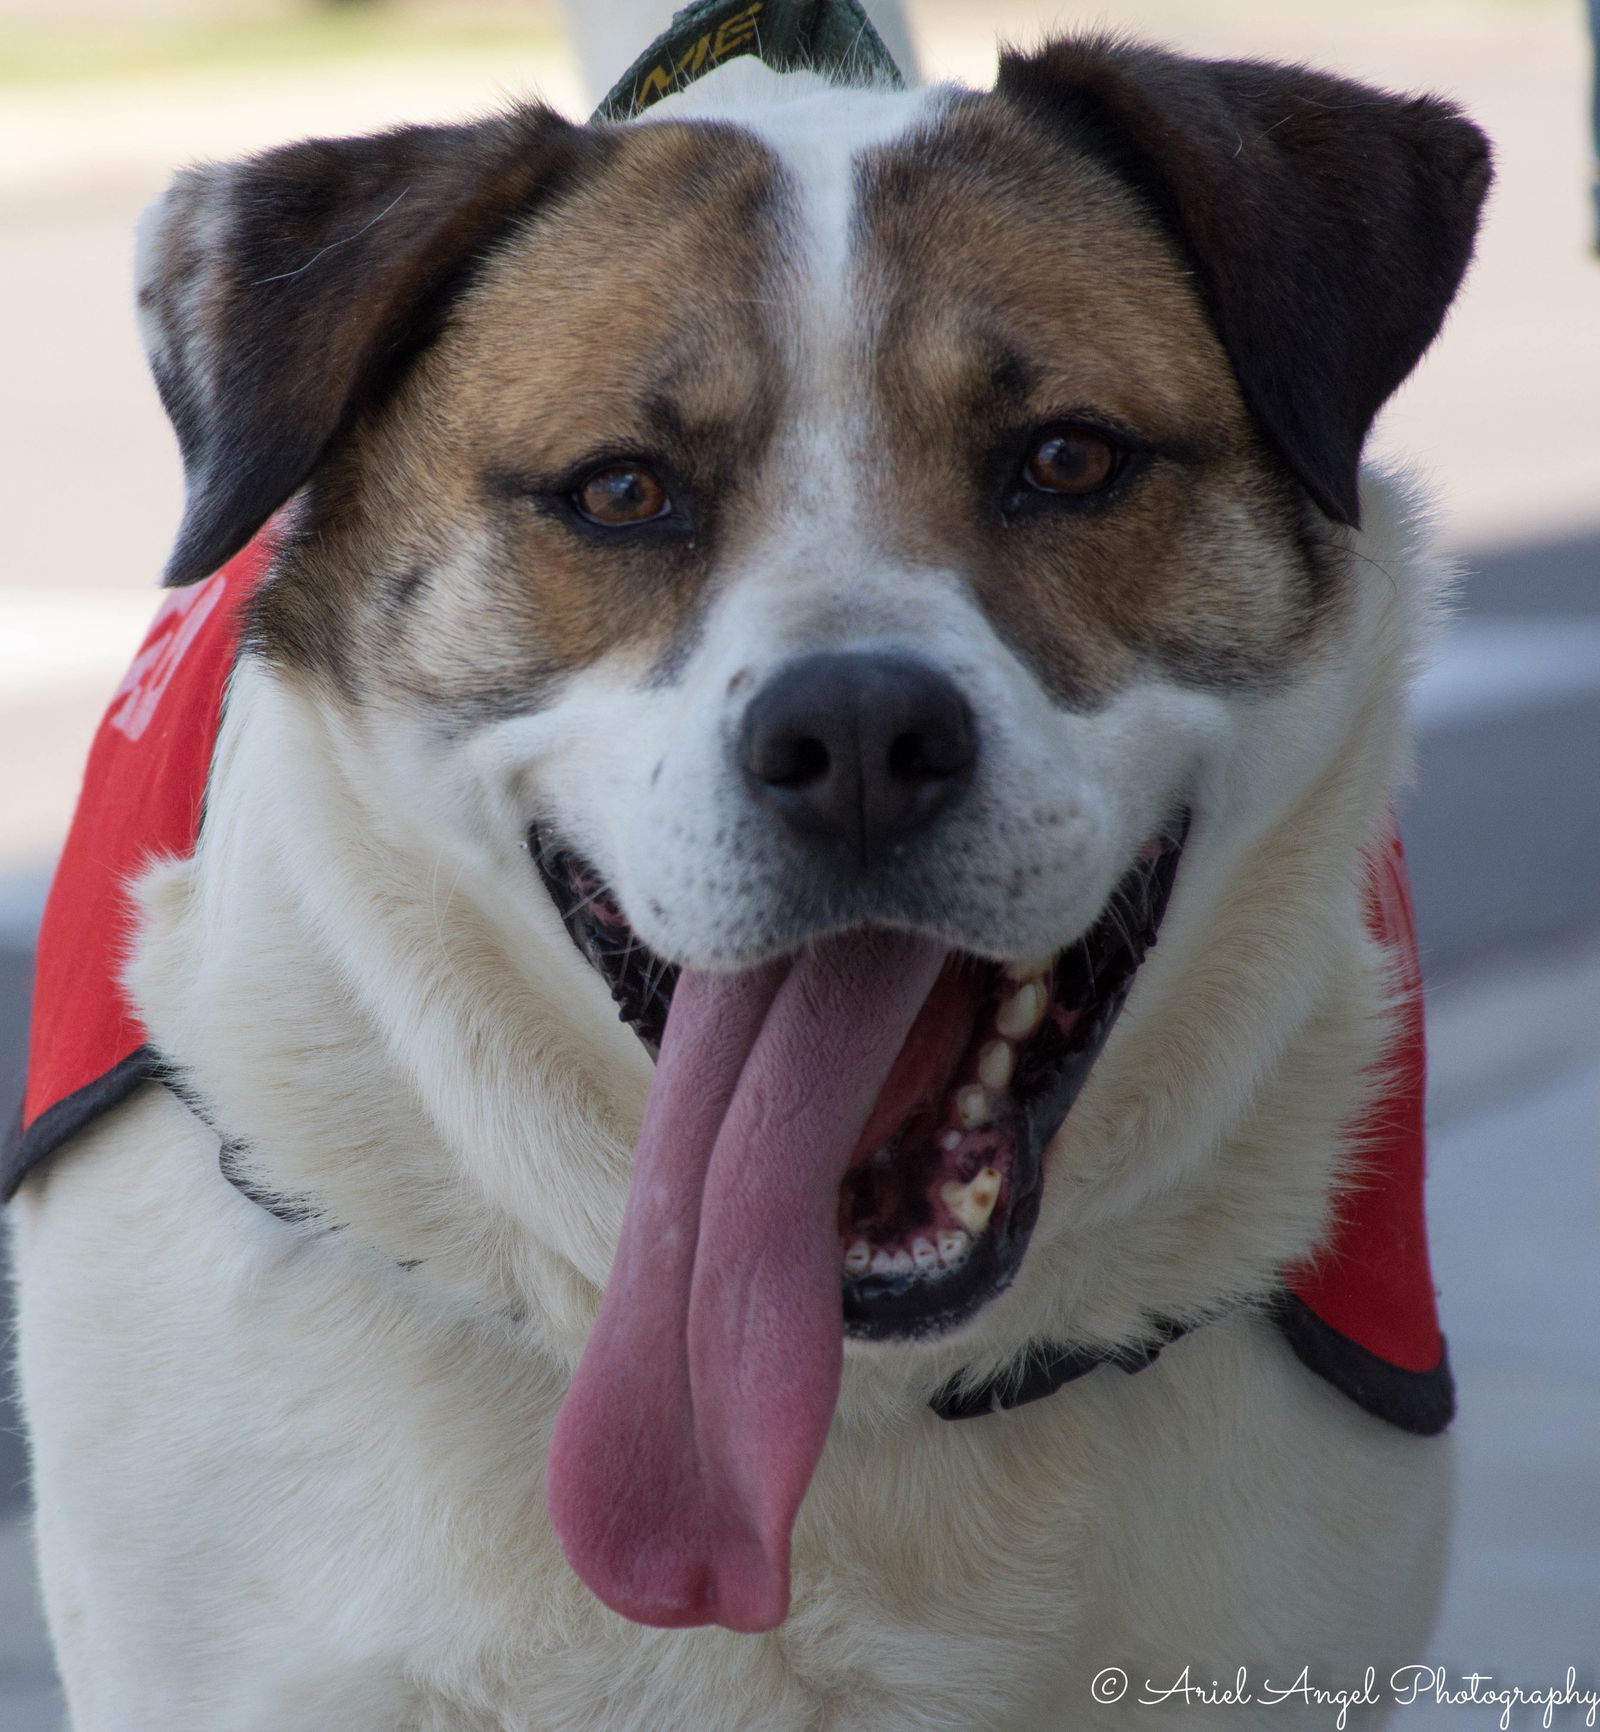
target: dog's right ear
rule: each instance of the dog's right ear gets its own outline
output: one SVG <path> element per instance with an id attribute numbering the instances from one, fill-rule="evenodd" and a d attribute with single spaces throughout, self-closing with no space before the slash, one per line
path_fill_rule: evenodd
<path id="1" fill-rule="evenodd" d="M 597 134 L 530 105 L 480 124 L 403 128 L 372 137 L 295 143 L 235 165 L 197 167 L 180 175 L 141 226 L 138 296 L 149 359 L 183 454 L 188 494 L 184 519 L 164 577 L 168 586 L 193 583 L 222 565 L 312 473 L 342 429 L 438 331 L 451 297 L 494 243 L 540 200 L 556 192 L 598 146 Z"/>

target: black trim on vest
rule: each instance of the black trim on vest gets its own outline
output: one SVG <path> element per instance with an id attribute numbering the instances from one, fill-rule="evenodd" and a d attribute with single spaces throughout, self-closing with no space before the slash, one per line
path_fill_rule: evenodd
<path id="1" fill-rule="evenodd" d="M 971 1419 L 1018 1407 L 1049 1397 L 1065 1385 L 1105 1365 L 1116 1365 L 1130 1375 L 1144 1369 L 1157 1358 L 1165 1345 L 1188 1332 L 1189 1326 L 1171 1322 L 1159 1323 L 1156 1339 L 1109 1350 L 1073 1349 L 1047 1342 L 1032 1343 L 1007 1368 L 971 1390 L 964 1390 L 961 1378 L 952 1379 L 931 1400 L 929 1405 L 940 1418 L 951 1420 Z"/>
<path id="2" fill-rule="evenodd" d="M 1449 1426 L 1456 1412 L 1455 1388 L 1447 1352 L 1442 1346 L 1438 1364 L 1425 1372 L 1398 1368 L 1337 1331 L 1292 1292 L 1285 1291 L 1275 1300 L 1272 1315 L 1301 1364 L 1373 1416 L 1421 1438 L 1439 1435 Z"/>
<path id="3" fill-rule="evenodd" d="M 22 1131 L 20 1112 L 0 1155 L 0 1202 L 9 1202 L 33 1168 L 97 1117 L 128 1098 L 140 1085 L 161 1078 L 161 1060 L 147 1043 L 140 1046 L 94 1080 L 54 1103 Z"/>
<path id="4" fill-rule="evenodd" d="M 1295 1294 L 1283 1289 L 1272 1299 L 1267 1313 L 1304 1367 L 1374 1417 L 1420 1438 L 1437 1436 L 1450 1426 L 1456 1411 L 1454 1380 L 1444 1348 L 1436 1367 L 1418 1372 L 1395 1366 L 1332 1328 Z M 958 1378 L 945 1385 L 929 1404 L 943 1420 L 972 1419 L 1036 1402 L 1104 1365 L 1115 1365 L 1131 1375 L 1152 1363 L 1166 1344 L 1187 1332 L 1183 1325 L 1167 1323 L 1156 1340 L 1114 1350 L 1074 1350 L 1046 1342 L 1033 1343 L 1005 1370 L 968 1392 Z"/>
<path id="5" fill-rule="evenodd" d="M 1419 1437 L 1433 1437 L 1447 1429 L 1456 1413 L 1454 1381 L 1445 1348 L 1433 1369 L 1417 1372 L 1394 1366 L 1334 1329 L 1291 1291 L 1280 1290 L 1266 1311 L 1304 1367 L 1372 1416 Z M 959 1376 L 930 1398 L 931 1411 L 947 1421 L 973 1419 L 1035 1403 L 1103 1366 L 1115 1365 L 1131 1376 L 1154 1362 L 1164 1347 L 1193 1327 L 1169 1321 L 1158 1324 L 1154 1339 L 1106 1350 L 1076 1349 L 1049 1342 L 1032 1342 L 1008 1367 L 970 1390 Z M 21 1133 L 20 1113 L 0 1158 L 0 1200 L 9 1201 L 35 1166 L 104 1112 L 121 1103 L 146 1082 L 160 1081 L 185 1099 L 175 1077 L 152 1047 L 144 1044 L 92 1082 L 57 1102 Z M 243 1160 L 245 1148 L 219 1135 L 219 1168 L 222 1176 L 250 1201 L 287 1225 L 301 1225 L 320 1219 L 316 1205 L 308 1199 L 270 1195 L 252 1183 Z M 338 1231 L 338 1223 L 328 1223 L 323 1230 Z"/>
<path id="6" fill-rule="evenodd" d="M 322 1224 L 327 1231 L 339 1230 L 339 1223 L 327 1223 L 322 1210 L 309 1198 L 273 1192 L 257 1184 L 248 1164 L 250 1149 L 247 1143 L 220 1138 L 218 1165 L 220 1175 L 247 1200 L 286 1225 L 299 1226 L 312 1222 Z M 216 1133 L 216 1126 L 190 1102 L 186 1103 Z"/>

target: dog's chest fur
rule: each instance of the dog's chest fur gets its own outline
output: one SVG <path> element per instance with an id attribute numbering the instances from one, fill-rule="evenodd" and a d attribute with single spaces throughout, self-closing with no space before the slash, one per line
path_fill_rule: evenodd
<path id="1" fill-rule="evenodd" d="M 1110 1371 L 991 1428 L 846 1403 L 797 1532 L 795 1611 L 773 1637 L 640 1630 L 602 1609 L 563 1566 L 543 1513 L 539 1468 L 561 1386 L 517 1327 L 419 1301 L 402 1272 L 356 1267 L 331 1244 L 286 1245 L 274 1222 L 204 1177 L 211 1140 L 167 1095 L 150 1093 L 52 1180 L 56 1211 L 91 1186 L 115 1210 L 120 1243 L 98 1209 L 78 1209 L 74 1235 L 54 1234 L 55 1282 L 35 1271 L 34 1303 L 66 1322 L 93 1301 L 59 1259 L 92 1250 L 108 1282 L 164 1239 L 163 1291 L 132 1299 L 79 1358 L 109 1408 L 158 1379 L 180 1420 L 118 1439 L 123 1471 L 100 1491 L 97 1514 L 161 1610 L 139 1653 L 99 1654 L 96 1670 L 140 1689 L 173 1725 L 299 1726 L 343 1732 L 572 1732 L 644 1727 L 849 1732 L 1098 1725 L 1083 1688 L 1103 1663 L 1161 1679 L 1174 1654 L 1228 1654 L 1244 1618 L 1261 1658 L 1304 1652 L 1337 1668 L 1354 1652 L 1389 1652 L 1426 1623 L 1430 1589 L 1413 1561 L 1442 1515 L 1434 1465 L 1415 1441 L 1346 1412 L 1341 1398 L 1307 1380 L 1266 1326 L 1241 1319 L 1184 1342 L 1138 1380 Z M 77 1594 L 98 1610 L 108 1585 L 67 1574 L 54 1586 L 68 1664 L 113 1629 L 72 1615 Z M 1389 1510 L 1385 1532 L 1344 1532 L 1332 1563 L 1324 1540 L 1353 1496 Z M 51 1438 L 44 1495 L 78 1477 L 95 1446 Z M 175 1344 L 165 1295 L 193 1295 L 191 1318 Z M 1239 1434 L 1268 1472 L 1239 1473 Z M 140 1183 L 118 1183 L 136 1159 Z"/>

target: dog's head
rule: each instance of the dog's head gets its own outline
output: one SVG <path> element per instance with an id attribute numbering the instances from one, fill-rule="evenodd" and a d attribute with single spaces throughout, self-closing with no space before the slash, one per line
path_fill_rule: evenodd
<path id="1" fill-rule="evenodd" d="M 1293 68 L 1192 62 L 1107 41 L 1075 41 L 1004 59 L 994 93 L 852 91 L 738 62 L 630 126 L 576 127 L 539 108 L 472 125 L 299 145 L 180 180 L 151 225 L 143 298 L 156 372 L 183 446 L 192 493 L 168 581 L 201 578 L 299 494 L 253 640 L 280 677 L 366 723 L 383 775 L 529 897 L 550 894 L 660 1062 L 611 1287 L 552 1458 L 556 1515 L 577 1563 L 614 1606 L 648 1620 L 766 1627 L 783 1614 L 788 1531 L 826 1430 L 839 1374 L 841 1260 L 847 1328 L 868 1339 L 934 1338 L 968 1322 L 1016 1278 L 1041 1206 L 1046 1150 L 1106 1037 L 1171 891 L 1180 849 L 1267 823 L 1325 760 L 1346 722 L 1358 457 L 1375 413 L 1434 336 L 1466 264 L 1488 167 L 1483 139 L 1441 102 L 1397 99 Z"/>

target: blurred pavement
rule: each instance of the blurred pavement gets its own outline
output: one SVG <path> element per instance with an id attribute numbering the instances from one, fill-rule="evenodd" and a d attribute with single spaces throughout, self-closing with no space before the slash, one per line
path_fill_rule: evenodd
<path id="1" fill-rule="evenodd" d="M 1138 31 L 1198 52 L 1301 58 L 1390 86 L 1451 92 L 1495 137 L 1501 174 L 1476 268 L 1441 342 L 1383 418 L 1375 448 L 1404 455 L 1437 481 L 1442 534 L 1469 567 L 1461 614 L 1418 692 L 1419 774 L 1402 810 L 1434 1003 L 1433 1214 L 1445 1319 L 1461 1386 L 1462 1522 L 1451 1595 L 1434 1649 L 1439 1662 L 1530 1685 L 1559 1683 L 1567 1666 L 1600 1683 L 1600 1185 L 1595 1158 L 1600 1040 L 1600 269 L 1586 251 L 1585 58 L 1578 7 L 1541 0 L 1350 0 L 1312 7 L 1247 0 L 1132 0 L 1054 14 Z M 7 355 L 9 414 L 0 428 L 0 736 L 10 740 L 0 801 L 0 1111 L 19 1077 L 30 933 L 90 733 L 155 601 L 152 586 L 179 510 L 176 454 L 138 353 L 128 294 L 133 220 L 182 160 L 237 154 L 294 136 L 479 112 L 534 88 L 574 115 L 584 110 L 570 58 L 536 40 L 523 55 L 469 53 L 5 90 L 0 100 L 0 327 L 25 336 Z M 0 1424 L 0 1732 L 59 1732 L 59 1711 L 32 1602 L 21 1523 L 21 1449 Z M 922 56 L 931 75 L 987 79 L 996 35 L 1031 40 L 1050 11 L 1022 0 L 912 0 Z M 1494 1725 L 1490 1710 L 1426 1708 L 1403 1721 L 1438 1728 Z"/>

